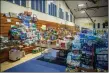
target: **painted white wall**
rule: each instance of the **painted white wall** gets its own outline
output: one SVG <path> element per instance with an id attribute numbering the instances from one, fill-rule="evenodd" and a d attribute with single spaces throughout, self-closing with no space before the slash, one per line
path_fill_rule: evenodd
<path id="1" fill-rule="evenodd" d="M 84 24 L 91 23 L 92 23 L 90 19 L 88 18 L 77 18 L 79 19 L 75 19 L 75 24 L 79 26 L 81 27 L 79 28 L 83 27 L 91 29 L 93 28 L 93 25 L 86 25 Z M 106 17 L 92 17 L 93 20 L 97 20 L 95 22 L 95 24 L 100 23 L 101 25 L 100 24 L 100 29 L 104 29 L 102 26 L 102 24 L 106 21 L 104 20 L 108 20 L 108 16 L 104 16 Z M 97 27 L 97 25 L 95 26 Z M 96 29 L 97 29 L 98 28 L 96 28 Z"/>
<path id="2" fill-rule="evenodd" d="M 75 23 L 64 20 L 60 19 L 60 18 L 49 15 L 47 11 L 47 13 L 43 13 L 35 10 L 31 10 L 32 12 L 32 14 L 36 14 L 38 18 L 38 19 L 43 20 L 54 22 L 59 23 L 66 24 L 72 26 L 74 26 L 74 24 Z M 24 7 L 11 3 L 7 1 L 1 1 L 1 13 L 8 13 L 9 12 L 20 13 L 28 9 L 29 8 Z M 66 7 L 64 2 L 62 1 L 56 1 L 56 4 L 58 8 L 60 4 L 63 10 L 64 8 L 64 10 L 69 12 L 70 13 L 67 7 Z M 28 1 L 27 3 L 27 7 L 30 7 L 31 9 L 31 1 Z M 48 7 L 48 5 L 46 6 Z M 48 8 L 47 9 L 48 12 Z M 47 1 L 47 3 L 48 3 L 48 2 Z M 58 11 L 58 10 L 57 9 L 57 11 Z"/>

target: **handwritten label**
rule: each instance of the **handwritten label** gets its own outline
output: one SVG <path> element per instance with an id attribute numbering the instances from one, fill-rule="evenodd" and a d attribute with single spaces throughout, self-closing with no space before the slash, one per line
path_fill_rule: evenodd
<path id="1" fill-rule="evenodd" d="M 11 22 L 11 19 L 7 19 L 7 22 Z"/>
<path id="2" fill-rule="evenodd" d="M 16 22 L 17 25 L 19 25 L 19 22 Z"/>

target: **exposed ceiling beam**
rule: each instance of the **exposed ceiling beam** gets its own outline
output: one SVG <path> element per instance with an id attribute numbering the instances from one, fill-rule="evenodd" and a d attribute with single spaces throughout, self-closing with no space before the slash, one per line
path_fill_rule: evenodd
<path id="1" fill-rule="evenodd" d="M 75 20 L 75 17 L 73 13 L 69 7 L 66 1 L 64 0 L 63 0 L 65 3 L 68 9 L 70 9 L 70 11 L 74 17 Z"/>
<path id="2" fill-rule="evenodd" d="M 89 17 L 93 24 L 95 24 L 95 23 L 88 13 L 86 12 L 88 11 L 84 10 L 88 17 Z"/>
<path id="3" fill-rule="evenodd" d="M 85 8 L 86 10 L 94 8 L 98 8 L 96 9 L 101 8 L 108 7 L 108 5 L 104 5 L 106 6 L 97 6 Z M 83 7 L 83 9 L 84 9 L 84 8 Z"/>
<path id="4" fill-rule="evenodd" d="M 95 4 L 100 0 L 87 0 Z"/>
<path id="5" fill-rule="evenodd" d="M 94 17 L 107 17 L 109 15 L 105 15 L 101 16 L 90 16 L 91 18 Z M 87 17 L 76 17 L 76 19 L 83 18 L 89 18 Z"/>
<path id="6" fill-rule="evenodd" d="M 93 9 L 97 9 L 107 7 L 109 6 L 107 5 L 103 6 L 96 6 L 92 7 L 82 8 L 78 10 L 79 9 L 73 9 L 76 11 L 86 10 Z"/>

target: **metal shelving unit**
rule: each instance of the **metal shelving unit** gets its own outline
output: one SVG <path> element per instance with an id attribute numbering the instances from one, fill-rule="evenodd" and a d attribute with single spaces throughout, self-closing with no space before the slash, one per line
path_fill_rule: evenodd
<path id="1" fill-rule="evenodd" d="M 108 48 L 107 51 L 107 53 L 101 54 L 99 52 L 97 53 L 96 54 L 97 49 L 101 49 L 100 48 L 96 48 L 95 52 L 95 56 L 96 68 L 97 70 L 99 68 L 104 71 L 104 70 L 108 70 Z M 98 60 L 99 55 L 100 57 L 102 55 L 102 60 L 99 58 Z M 100 52 L 106 51 L 106 50 L 101 50 Z M 104 60 L 103 57 L 103 56 L 106 56 Z M 104 46 L 104 48 L 105 48 L 105 47 Z M 100 65 L 100 63 L 101 63 L 101 64 Z"/>

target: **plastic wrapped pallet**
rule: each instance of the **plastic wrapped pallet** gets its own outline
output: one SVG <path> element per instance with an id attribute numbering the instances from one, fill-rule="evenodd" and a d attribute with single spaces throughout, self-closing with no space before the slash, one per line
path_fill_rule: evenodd
<path id="1" fill-rule="evenodd" d="M 15 49 L 11 49 L 9 52 L 9 59 L 13 61 L 15 61 L 20 59 L 26 54 L 24 53 L 26 52 Z"/>

